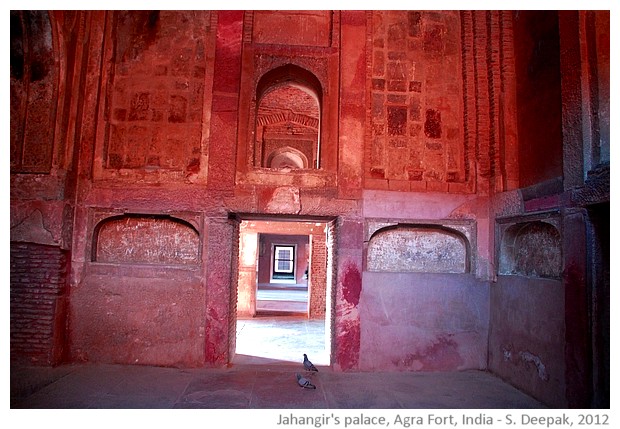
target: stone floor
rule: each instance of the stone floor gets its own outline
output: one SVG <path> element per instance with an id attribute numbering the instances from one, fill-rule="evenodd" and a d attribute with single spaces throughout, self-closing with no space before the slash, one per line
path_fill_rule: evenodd
<path id="1" fill-rule="evenodd" d="M 257 291 L 257 297 L 256 308 L 257 312 L 280 313 L 284 314 L 289 313 L 307 314 L 308 308 L 308 294 L 307 289 L 291 288 L 275 288 L 259 288 Z"/>
<path id="2" fill-rule="evenodd" d="M 237 354 L 228 368 L 209 368 L 185 369 L 130 365 L 70 365 L 54 367 L 11 368 L 11 408 L 64 409 L 100 408 L 109 409 L 166 409 L 189 408 L 232 409 L 480 409 L 546 408 L 542 404 L 489 373 L 480 371 L 448 372 L 394 372 L 386 373 L 364 372 L 336 372 L 331 370 L 326 342 L 324 320 L 309 320 L 304 317 L 261 317 L 237 320 Z M 302 366 L 303 352 L 319 367 L 319 373 L 307 373 Z M 298 387 L 296 376 L 298 372 L 316 385 L 315 391 Z"/>
<path id="3" fill-rule="evenodd" d="M 306 373 L 300 364 L 240 365 L 219 369 L 182 369 L 145 366 L 92 364 L 60 366 L 53 368 L 11 368 L 11 408 L 62 409 L 90 408 L 119 409 L 174 409 L 178 408 L 249 409 L 522 409 L 545 408 L 542 404 L 489 373 L 477 371 L 425 373 L 413 372 L 404 373 L 336 372 L 321 366 L 318 373 Z M 300 373 L 317 386 L 315 390 L 302 389 L 297 383 L 295 373 Z"/>

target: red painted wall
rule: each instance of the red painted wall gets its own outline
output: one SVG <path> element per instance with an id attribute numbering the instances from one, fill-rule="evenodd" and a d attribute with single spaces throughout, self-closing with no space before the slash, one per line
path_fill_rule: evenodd
<path id="1" fill-rule="evenodd" d="M 431 274 L 409 273 L 365 272 L 363 279 L 364 284 L 360 300 L 363 317 L 361 323 L 360 368 L 367 370 L 396 370 L 437 371 L 474 369 L 483 370 L 487 368 L 487 343 L 489 324 L 489 284 L 477 281 L 471 274 Z"/>

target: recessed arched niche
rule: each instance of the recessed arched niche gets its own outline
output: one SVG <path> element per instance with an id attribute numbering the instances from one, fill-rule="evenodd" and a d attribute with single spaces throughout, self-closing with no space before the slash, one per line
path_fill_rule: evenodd
<path id="1" fill-rule="evenodd" d="M 172 217 L 160 215 L 137 215 L 130 214 L 103 219 L 95 228 L 92 256 L 93 262 L 139 264 L 186 265 L 198 264 L 200 260 L 200 237 L 195 228 L 188 222 Z"/>
<path id="2" fill-rule="evenodd" d="M 297 169 L 320 169 L 320 111 L 322 93 L 320 82 L 312 73 L 296 65 L 288 64 L 276 68 L 264 74 L 258 82 L 256 98 L 255 144 L 254 165 L 258 167 L 278 169 L 282 168 Z"/>
<path id="3" fill-rule="evenodd" d="M 515 223 L 506 228 L 503 234 L 500 250 L 499 263 L 499 275 L 520 275 L 533 277 L 560 278 L 562 267 L 561 237 L 557 228 L 552 224 L 541 221 Z"/>
<path id="4" fill-rule="evenodd" d="M 382 228 L 375 232 L 368 243 L 367 256 L 367 271 L 390 272 L 469 273 L 469 259 L 468 242 L 465 236 L 460 232 L 439 226 L 413 225 L 399 225 Z"/>

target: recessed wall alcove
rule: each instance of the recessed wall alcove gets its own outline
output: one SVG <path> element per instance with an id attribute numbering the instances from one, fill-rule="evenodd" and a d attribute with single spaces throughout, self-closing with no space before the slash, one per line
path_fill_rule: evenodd
<path id="1" fill-rule="evenodd" d="M 377 222 L 369 226 L 369 236 L 366 254 L 366 267 L 367 271 L 384 272 L 415 272 L 438 273 L 470 273 L 470 243 L 465 231 L 469 232 L 469 228 L 464 228 L 460 225 L 455 228 L 448 227 L 440 224 L 418 223 L 400 223 L 394 224 Z"/>
<path id="2" fill-rule="evenodd" d="M 256 98 L 255 145 L 254 167 L 301 169 L 320 169 L 320 109 L 322 94 L 321 84 L 313 74 L 302 68 L 292 64 L 288 64 L 269 71 L 258 82 Z"/>
<path id="3" fill-rule="evenodd" d="M 499 218 L 496 225 L 497 279 L 491 288 L 490 301 L 490 321 L 488 365 L 491 371 L 534 396 L 544 398 L 556 407 L 565 407 L 565 400 L 556 392 L 566 390 L 564 376 L 570 364 L 567 360 L 567 329 L 569 325 L 565 321 L 571 294 L 576 293 L 562 277 L 564 261 L 563 248 L 563 220 L 559 212 L 548 212 L 531 215 Z"/>
<path id="4" fill-rule="evenodd" d="M 92 262 L 135 264 L 192 265 L 198 264 L 200 260 L 200 238 L 197 230 L 188 221 L 164 215 L 125 214 L 106 218 L 100 221 L 94 229 L 92 251 Z"/>
<path id="5" fill-rule="evenodd" d="M 275 169 L 285 168 L 292 169 L 320 169 L 320 109 L 322 97 L 321 84 L 313 74 L 305 69 L 293 64 L 287 64 L 267 71 L 257 83 L 254 139 L 254 166 Z"/>
<path id="6" fill-rule="evenodd" d="M 205 294 L 202 258 L 203 222 L 201 214 L 188 212 L 160 213 L 130 213 L 119 210 L 94 209 L 88 214 L 92 238 L 85 243 L 90 261 L 80 285 L 72 291 L 72 329 L 75 337 L 72 352 L 77 361 L 172 366 L 194 366 L 204 364 Z"/>
<path id="7" fill-rule="evenodd" d="M 341 107 L 337 101 L 339 90 L 339 73 L 338 38 L 339 22 L 337 13 L 308 11 L 282 12 L 267 12 L 254 11 L 245 13 L 243 34 L 241 84 L 239 102 L 239 119 L 236 181 L 238 185 L 294 185 L 309 188 L 335 188 L 338 168 L 338 115 Z M 285 45 L 303 45 L 304 55 L 291 55 L 290 49 Z M 311 34 L 300 31 L 300 27 L 312 29 Z M 284 28 L 289 28 L 291 32 L 282 38 Z M 278 19 L 278 26 L 271 25 L 274 19 Z"/>
<path id="8" fill-rule="evenodd" d="M 498 259 L 498 274 L 503 275 L 517 275 L 556 279 L 561 277 L 562 267 L 561 235 L 557 226 L 548 220 L 534 219 L 530 220 L 521 220 L 501 226 L 501 242 Z"/>

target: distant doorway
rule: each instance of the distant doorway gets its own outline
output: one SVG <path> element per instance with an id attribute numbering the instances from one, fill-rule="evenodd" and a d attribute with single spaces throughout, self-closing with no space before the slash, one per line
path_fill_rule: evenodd
<path id="1" fill-rule="evenodd" d="M 313 362 L 318 365 L 329 365 L 331 352 L 332 314 L 331 308 L 333 288 L 332 283 L 334 266 L 333 261 L 333 221 L 302 219 L 259 218 L 259 219 L 239 219 L 239 241 L 236 315 L 234 348 L 231 348 L 231 364 L 257 364 L 287 361 L 300 363 L 304 352 L 313 357 Z"/>
<path id="2" fill-rule="evenodd" d="M 258 238 L 256 307 L 255 315 L 286 315 L 295 314 L 312 316 L 308 298 L 310 250 L 310 235 L 259 233 Z"/>

